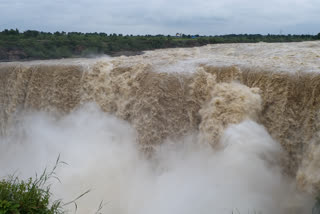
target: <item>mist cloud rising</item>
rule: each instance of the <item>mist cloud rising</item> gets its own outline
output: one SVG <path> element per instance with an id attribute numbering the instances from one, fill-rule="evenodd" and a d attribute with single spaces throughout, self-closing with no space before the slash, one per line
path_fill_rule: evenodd
<path id="1" fill-rule="evenodd" d="M 6 28 L 33 29 L 48 31 L 68 31 L 97 32 L 135 34 L 174 34 L 177 32 L 182 32 L 188 34 L 205 34 L 209 35 L 235 33 L 278 33 L 282 30 L 282 33 L 301 34 L 309 33 L 314 34 L 318 33 L 320 24 L 316 21 L 320 19 L 320 2 L 316 0 L 296 0 L 298 1 L 284 0 L 257 1 L 249 0 L 232 0 L 220 1 L 216 0 L 212 1 L 202 0 L 196 2 L 189 0 L 177 0 L 173 1 L 165 0 L 150 1 L 140 0 L 126 0 L 122 1 L 106 0 L 97 0 L 91 1 L 87 0 L 55 1 L 43 0 L 45 1 L 33 0 L 26 1 L 20 0 L 1 0 L 0 5 L 1 12 L 0 19 L 0 25 L 2 29 Z"/>
<path id="2" fill-rule="evenodd" d="M 142 156 L 135 143 L 136 133 L 128 123 L 102 112 L 94 105 L 88 105 L 57 121 L 51 116 L 44 113 L 33 113 L 23 118 L 14 136 L 0 139 L 0 160 L 1 176 L 16 172 L 23 177 L 30 176 L 34 173 L 53 163 L 58 154 L 70 165 L 59 168 L 58 175 L 63 184 L 55 183 L 54 188 L 55 197 L 60 197 L 67 201 L 72 199 L 89 188 L 93 191 L 78 201 L 79 213 L 94 213 L 101 200 L 107 202 L 103 209 L 103 213 L 128 214 L 147 214 L 151 213 L 182 214 L 200 213 L 204 214 L 215 213 L 230 214 L 234 209 L 244 213 L 252 213 L 256 212 L 280 214 L 289 213 L 309 213 L 312 200 L 295 190 L 294 181 L 282 174 L 278 165 L 273 163 L 281 154 L 280 146 L 272 139 L 263 127 L 252 121 L 245 121 L 237 125 L 230 126 L 225 132 L 222 138 L 224 149 L 215 151 L 208 145 L 196 143 L 195 133 L 174 141 L 169 140 L 156 149 L 154 157 L 149 160 Z"/>

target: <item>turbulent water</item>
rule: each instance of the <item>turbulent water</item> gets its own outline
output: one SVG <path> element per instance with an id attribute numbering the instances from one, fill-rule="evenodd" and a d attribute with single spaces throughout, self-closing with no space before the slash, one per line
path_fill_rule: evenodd
<path id="1" fill-rule="evenodd" d="M 183 213 L 272 213 L 276 214 L 311 213 L 313 197 L 320 189 L 320 149 L 319 145 L 320 127 L 320 41 L 285 44 L 236 44 L 214 45 L 185 49 L 172 49 L 149 51 L 139 56 L 109 58 L 39 61 L 24 63 L 0 63 L 0 177 L 17 172 L 23 177 L 32 176 L 54 162 L 59 153 L 68 166 L 60 168 L 58 174 L 63 184 L 54 184 L 55 197 L 71 200 L 89 188 L 93 190 L 78 201 L 79 213 L 94 213 L 102 199 L 106 202 L 103 212 L 116 214 Z"/>

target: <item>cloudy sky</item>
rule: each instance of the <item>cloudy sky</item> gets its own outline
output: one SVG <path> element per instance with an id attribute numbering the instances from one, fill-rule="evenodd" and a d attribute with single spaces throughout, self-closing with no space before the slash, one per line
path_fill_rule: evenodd
<path id="1" fill-rule="evenodd" d="M 187 34 L 216 35 L 235 33 L 258 33 L 265 34 L 269 33 L 298 34 L 316 34 L 320 32 L 320 0 L 151 0 L 30 0 L 0 0 L 0 30 L 8 28 L 17 28 L 21 30 L 31 29 L 45 31 L 63 31 L 98 32 L 132 34 L 173 34 L 180 32 Z"/>

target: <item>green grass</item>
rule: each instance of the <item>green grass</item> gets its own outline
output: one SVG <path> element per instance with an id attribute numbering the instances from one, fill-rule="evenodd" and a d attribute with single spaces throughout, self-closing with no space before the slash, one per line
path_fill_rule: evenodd
<path id="1" fill-rule="evenodd" d="M 50 191 L 50 186 L 47 182 L 52 178 L 60 180 L 56 176 L 55 171 L 58 165 L 62 164 L 58 157 L 55 165 L 51 171 L 44 170 L 44 171 L 41 175 L 34 178 L 30 178 L 26 180 L 21 180 L 16 176 L 10 176 L 6 179 L 2 179 L 0 182 L 0 214 L 22 214 L 26 213 L 35 214 L 59 214 L 63 213 L 63 204 L 61 200 L 52 201 L 52 195 Z"/>
<path id="2" fill-rule="evenodd" d="M 69 205 L 74 205 L 76 214 L 77 208 L 77 200 L 81 198 L 90 192 L 90 189 L 81 194 L 73 200 L 66 203 L 63 203 L 62 199 L 56 200 L 52 200 L 51 184 L 50 186 L 49 180 L 55 179 L 60 181 L 55 172 L 57 168 L 61 165 L 66 163 L 60 160 L 60 154 L 57 159 L 53 168 L 48 172 L 47 167 L 40 176 L 36 175 L 35 178 L 29 178 L 26 180 L 21 180 L 15 175 L 7 177 L 9 178 L 0 180 L 0 214 L 61 214 L 66 213 L 64 208 Z M 99 205 L 95 214 L 100 214 L 102 209 L 105 204 L 101 201 Z"/>

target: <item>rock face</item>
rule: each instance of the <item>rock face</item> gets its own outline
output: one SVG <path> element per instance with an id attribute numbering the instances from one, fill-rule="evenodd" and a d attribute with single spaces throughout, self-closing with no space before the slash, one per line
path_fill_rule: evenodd
<path id="1" fill-rule="evenodd" d="M 13 61 L 25 59 L 27 58 L 27 54 L 24 52 L 20 50 L 12 50 L 8 52 L 8 59 L 9 61 Z"/>
<path id="2" fill-rule="evenodd" d="M 0 62 L 3 61 L 19 61 L 28 58 L 27 54 L 24 51 L 16 49 L 10 50 L 8 50 L 4 48 L 0 48 Z"/>
<path id="3" fill-rule="evenodd" d="M 0 59 L 5 60 L 7 60 L 8 59 L 6 50 L 2 48 L 0 48 Z"/>

